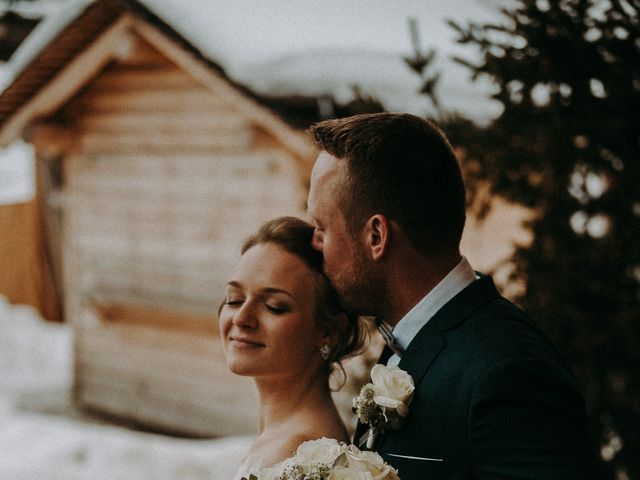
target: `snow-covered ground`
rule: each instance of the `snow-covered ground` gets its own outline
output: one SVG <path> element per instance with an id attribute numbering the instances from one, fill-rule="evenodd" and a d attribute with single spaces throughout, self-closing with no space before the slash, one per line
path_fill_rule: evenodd
<path id="1" fill-rule="evenodd" d="M 0 478 L 13 480 L 146 479 L 162 480 L 195 479 L 230 480 L 251 440 L 247 437 L 234 437 L 212 440 L 197 440 L 176 438 L 126 429 L 89 416 L 75 409 L 70 400 L 73 362 L 71 331 L 67 325 L 46 323 L 31 307 L 10 305 L 0 295 Z"/>

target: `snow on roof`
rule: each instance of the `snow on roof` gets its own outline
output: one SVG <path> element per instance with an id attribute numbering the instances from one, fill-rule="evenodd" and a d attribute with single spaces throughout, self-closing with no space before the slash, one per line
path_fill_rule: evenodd
<path id="1" fill-rule="evenodd" d="M 0 71 L 0 91 L 4 90 L 34 59 L 42 50 L 46 46 L 55 38 L 58 33 L 74 19 L 78 17 L 93 0 L 70 0 L 61 4 L 59 8 L 45 18 L 37 25 L 33 31 L 14 53 L 9 62 Z"/>

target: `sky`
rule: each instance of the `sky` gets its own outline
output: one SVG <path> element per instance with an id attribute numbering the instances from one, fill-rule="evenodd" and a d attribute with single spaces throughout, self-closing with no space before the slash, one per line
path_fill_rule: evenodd
<path id="1" fill-rule="evenodd" d="M 469 72 L 449 60 L 454 53 L 473 59 L 476 52 L 455 42 L 455 31 L 445 23 L 449 18 L 461 23 L 497 21 L 499 8 L 508 0 L 341 0 L 273 0 L 260 2 L 247 0 L 227 1 L 195 0 L 188 2 L 177 0 L 142 0 L 148 6 L 173 24 L 184 35 L 222 65 L 231 77 L 260 92 L 315 94 L 330 92 L 345 101 L 354 83 L 363 86 L 365 91 L 380 97 L 389 109 L 410 111 L 417 114 L 427 113 L 427 99 L 418 99 L 416 93 L 420 86 L 420 79 L 403 64 L 402 56 L 413 53 L 407 19 L 416 18 L 424 49 L 435 48 L 438 53 L 436 66 L 442 73 L 439 92 L 444 106 L 451 110 L 460 111 L 481 122 L 485 122 L 500 111 L 486 99 L 491 89 L 487 83 L 471 84 Z"/>
<path id="2" fill-rule="evenodd" d="M 244 0 L 229 1 L 193 0 L 186 2 L 175 0 L 143 0 L 150 6 L 157 5 L 158 11 L 178 13 L 175 20 L 189 29 L 214 26 L 209 33 L 212 42 L 220 46 L 222 52 L 240 56 L 227 61 L 260 61 L 297 51 L 321 47 L 348 48 L 365 48 L 400 54 L 407 51 L 410 47 L 407 25 L 407 17 L 416 17 L 423 29 L 425 42 L 447 49 L 452 48 L 453 32 L 443 23 L 445 18 L 482 20 L 495 18 L 496 6 L 500 4 L 495 0 L 328 0 L 272 0 L 259 2 Z M 203 12 L 203 15 L 191 16 L 196 11 Z"/>

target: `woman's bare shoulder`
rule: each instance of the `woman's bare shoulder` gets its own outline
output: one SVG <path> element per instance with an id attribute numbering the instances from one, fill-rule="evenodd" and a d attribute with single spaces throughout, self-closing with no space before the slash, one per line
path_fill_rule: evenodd
<path id="1" fill-rule="evenodd" d="M 289 458 L 294 455 L 299 445 L 306 441 L 313 440 L 320 437 L 315 437 L 313 432 L 302 431 L 294 432 L 290 431 L 286 433 L 282 432 L 265 436 L 255 443 L 249 456 L 252 464 L 259 466 L 261 468 L 274 466 Z"/>
<path id="2" fill-rule="evenodd" d="M 326 438 L 334 439 L 340 442 L 349 442 L 346 430 L 342 424 L 338 425 L 316 425 L 310 424 L 304 429 L 296 432 L 292 432 L 283 439 L 282 445 L 282 449 L 279 453 L 289 457 L 293 455 L 299 446 L 305 442 Z"/>

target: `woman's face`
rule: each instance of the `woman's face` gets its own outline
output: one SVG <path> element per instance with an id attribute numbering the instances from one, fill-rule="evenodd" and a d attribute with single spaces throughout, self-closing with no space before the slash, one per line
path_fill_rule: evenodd
<path id="1" fill-rule="evenodd" d="M 316 302 L 315 273 L 298 257 L 271 243 L 257 245 L 249 249 L 242 257 L 226 287 L 225 301 L 220 313 L 220 326 L 226 360 L 229 367 L 234 373 L 257 377 L 261 376 L 286 375 L 298 376 L 303 371 L 316 371 L 312 368 L 314 361 L 319 366 L 321 362 L 319 347 L 326 342 L 315 320 Z"/>

